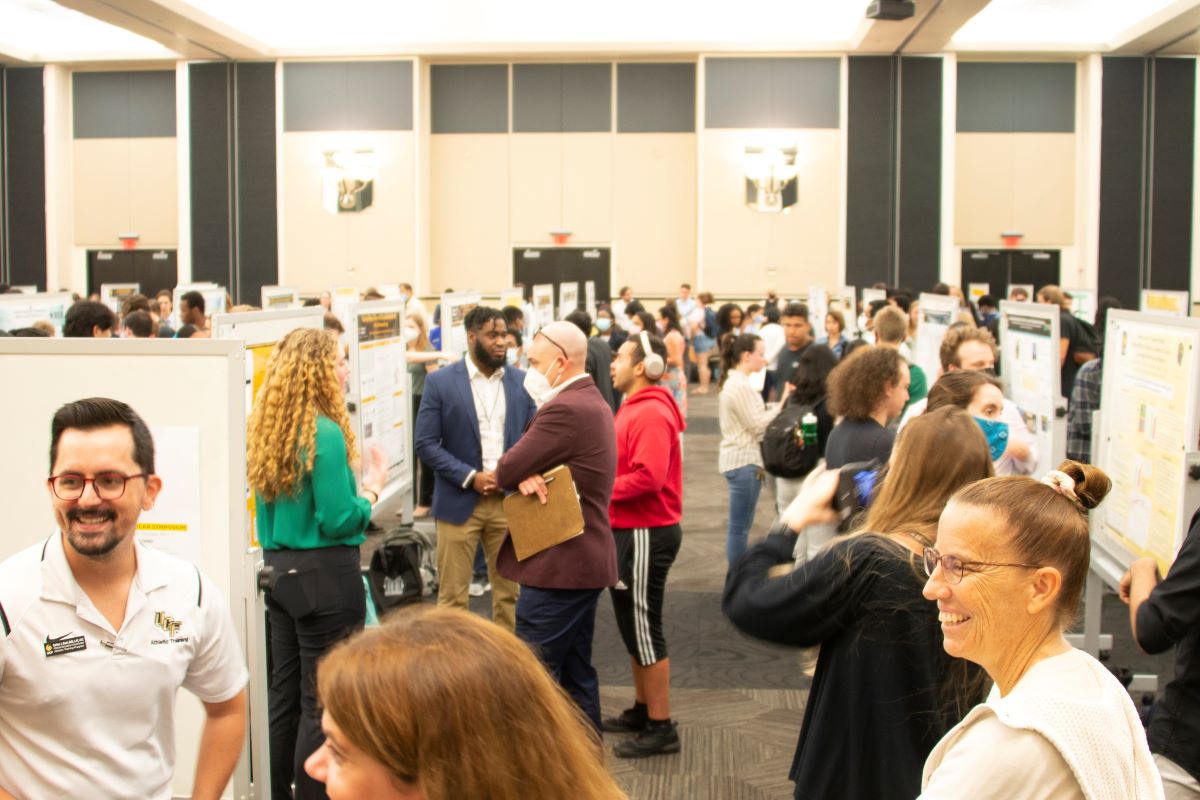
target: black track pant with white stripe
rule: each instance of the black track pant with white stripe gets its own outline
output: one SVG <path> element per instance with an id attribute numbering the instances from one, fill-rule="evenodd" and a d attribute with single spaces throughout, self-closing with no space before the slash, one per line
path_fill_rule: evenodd
<path id="1" fill-rule="evenodd" d="M 668 656 L 663 630 L 663 603 L 668 573 L 680 549 L 682 534 L 680 524 L 665 527 L 626 529 L 613 529 L 620 581 L 610 592 L 619 630 L 628 652 L 642 666 L 649 666 Z"/>

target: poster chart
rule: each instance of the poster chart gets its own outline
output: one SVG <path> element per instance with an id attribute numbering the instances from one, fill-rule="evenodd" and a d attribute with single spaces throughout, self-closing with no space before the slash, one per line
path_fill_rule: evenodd
<path id="1" fill-rule="evenodd" d="M 940 349 L 942 340 L 952 324 L 956 321 L 960 306 L 958 298 L 952 296 L 928 293 L 921 293 L 919 297 L 918 321 L 913 352 L 913 361 L 924 371 L 931 386 L 941 372 Z"/>
<path id="2" fill-rule="evenodd" d="M 1057 447 L 1056 435 L 1065 435 L 1065 426 L 1059 425 L 1060 434 L 1056 432 L 1056 409 L 1060 399 L 1059 322 L 1060 310 L 1050 305 L 1002 300 L 1000 304 L 1000 343 L 1002 350 L 1003 378 L 1006 396 L 1016 404 L 1036 442 L 1040 472 L 1044 474 L 1056 465 L 1055 454 L 1065 449 L 1065 440 Z"/>
<path id="3" fill-rule="evenodd" d="M 13 293 L 0 295 L 0 330 L 9 331 L 20 328 L 30 327 L 34 322 L 48 321 L 55 327 L 57 336 L 61 337 L 67 311 L 75 301 L 69 292 L 50 293 L 19 294 Z"/>
<path id="4" fill-rule="evenodd" d="M 838 289 L 836 296 L 830 300 L 829 306 L 830 310 L 837 310 L 841 312 L 845 320 L 846 326 L 843 332 L 848 338 L 858 338 L 858 318 L 856 296 L 856 289 L 852 286 L 843 286 Z M 818 335 L 823 328 L 823 322 L 819 325 L 814 321 L 814 335 Z"/>
<path id="5" fill-rule="evenodd" d="M 1178 291 L 1143 289 L 1140 294 L 1140 311 L 1146 313 L 1166 316 L 1189 317 L 1190 305 L 1189 291 Z"/>
<path id="6" fill-rule="evenodd" d="M 205 312 L 207 316 L 225 312 L 225 290 L 211 282 L 179 283 L 172 291 L 172 301 L 171 326 L 177 329 L 181 326 L 180 313 L 180 299 L 186 292 L 197 291 L 205 298 Z"/>
<path id="7" fill-rule="evenodd" d="M 825 288 L 818 286 L 810 286 L 807 295 L 807 303 L 809 314 L 809 321 L 812 327 L 814 336 L 818 339 L 823 338 L 824 334 L 825 320 L 830 304 L 829 292 Z"/>
<path id="8" fill-rule="evenodd" d="M 1147 313 L 1114 310 L 1109 313 L 1104 358 L 1105 377 L 1118 375 L 1103 382 L 1099 463 L 1114 485 L 1101 509 L 1102 516 L 1094 532 L 1098 542 L 1127 565 L 1132 558 L 1147 556 L 1154 558 L 1165 575 L 1183 541 L 1190 518 L 1200 498 L 1196 497 L 1198 485 L 1188 474 L 1200 446 L 1200 320 L 1172 319 Z"/>
<path id="9" fill-rule="evenodd" d="M 569 314 L 575 311 L 579 305 L 579 286 L 578 282 L 563 282 L 559 284 L 559 319 L 563 319 Z"/>
<path id="10" fill-rule="evenodd" d="M 980 298 L 986 295 L 990 294 L 990 283 L 968 283 L 968 299 L 973 303 L 977 304 Z"/>
<path id="11" fill-rule="evenodd" d="M 357 410 L 353 417 L 361 453 L 361 466 L 365 470 L 370 463 L 372 448 L 378 447 L 384 453 L 388 469 L 387 484 L 399 488 L 411 486 L 411 466 L 410 405 L 405 341 L 403 337 L 405 301 L 385 299 L 358 304 L 355 308 L 355 322 L 350 343 L 352 371 L 356 384 L 353 389 L 358 399 Z M 456 295 L 443 295 L 443 319 L 449 318 L 449 309 L 466 308 L 467 303 L 446 301 Z M 479 303 L 477 295 L 470 309 Z"/>
<path id="12" fill-rule="evenodd" d="M 478 292 L 443 293 L 441 301 L 441 340 L 443 352 L 461 355 L 465 354 L 468 348 L 467 333 L 464 325 L 466 317 L 471 311 L 482 303 L 482 295 Z"/>
<path id="13" fill-rule="evenodd" d="M 281 286 L 262 286 L 261 291 L 261 309 L 266 310 L 282 310 L 298 308 L 301 306 L 300 293 L 298 288 Z"/>
<path id="14" fill-rule="evenodd" d="M 106 283 L 101 285 L 100 292 L 100 300 L 116 314 L 120 314 L 123 302 L 131 296 L 140 292 L 140 283 Z"/>
<path id="15" fill-rule="evenodd" d="M 156 474 L 162 478 L 162 489 L 150 510 L 141 512 L 136 528 L 138 540 L 144 545 L 194 563 L 201 563 L 203 535 L 201 502 L 200 445 L 200 428 L 192 426 L 152 426 L 151 431 L 156 451 L 170 456 L 156 459 Z"/>
<path id="16" fill-rule="evenodd" d="M 1094 322 L 1097 308 L 1096 290 L 1080 288 L 1064 288 L 1064 292 L 1069 295 L 1072 315 L 1090 324 Z"/>
<path id="17" fill-rule="evenodd" d="M 350 330 L 353 324 L 353 306 L 358 303 L 360 298 L 359 292 L 356 286 L 341 285 L 330 288 L 330 312 L 336 316 L 346 331 Z"/>
<path id="18" fill-rule="evenodd" d="M 594 321 L 596 319 L 598 308 L 596 298 L 596 289 L 594 280 L 589 280 L 584 282 L 584 291 L 585 301 L 584 308 Z"/>
<path id="19" fill-rule="evenodd" d="M 532 287 L 532 296 L 534 311 L 538 328 L 544 327 L 554 321 L 554 284 L 539 284 Z"/>
<path id="20" fill-rule="evenodd" d="M 499 303 L 501 308 L 508 307 L 513 307 L 523 309 L 525 304 L 523 290 L 519 287 L 511 287 L 499 291 Z"/>
<path id="21" fill-rule="evenodd" d="M 877 300 L 886 302 L 887 294 L 885 289 L 865 288 L 862 291 L 862 304 L 865 312 L 866 306 Z"/>

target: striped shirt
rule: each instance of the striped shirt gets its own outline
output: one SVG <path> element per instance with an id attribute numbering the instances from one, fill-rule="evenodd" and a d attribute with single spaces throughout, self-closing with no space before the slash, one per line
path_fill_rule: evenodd
<path id="1" fill-rule="evenodd" d="M 735 369 L 729 373 L 719 395 L 719 420 L 722 437 L 719 448 L 718 467 L 721 474 L 746 465 L 763 466 L 760 444 L 768 425 L 780 411 L 779 403 L 765 404 L 760 393 L 752 388 L 745 373 Z"/>

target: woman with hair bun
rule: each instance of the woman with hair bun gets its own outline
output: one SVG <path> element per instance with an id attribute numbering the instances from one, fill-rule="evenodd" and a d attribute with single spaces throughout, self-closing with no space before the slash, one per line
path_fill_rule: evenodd
<path id="1" fill-rule="evenodd" d="M 988 698 L 942 739 L 926 761 L 921 798 L 1009 798 L 1158 800 L 1164 793 L 1139 716 L 1123 686 L 1101 663 L 1067 643 L 1064 633 L 1077 615 L 1090 561 L 1090 538 L 1087 511 L 1097 506 L 1111 488 L 1109 477 L 1096 468 L 1068 460 L 1040 481 L 1025 477 L 1002 477 L 978 481 L 955 494 L 939 520 L 936 546 L 925 549 L 926 598 L 937 603 L 946 653 L 981 665 L 995 683 Z"/>
<path id="2" fill-rule="evenodd" d="M 444 607 L 417 606 L 392 615 L 382 627 L 369 629 L 331 651 L 319 666 L 317 684 L 326 743 L 307 760 L 306 771 L 325 786 L 330 800 L 461 800 L 469 797 L 496 800 L 618 800 L 625 797 L 605 768 L 603 752 L 590 723 L 525 644 L 508 631 L 466 611 Z"/>
<path id="3" fill-rule="evenodd" d="M 347 414 L 343 386 L 349 369 L 336 339 L 323 330 L 301 329 L 288 333 L 275 347 L 248 423 L 247 460 L 249 486 L 255 491 L 257 535 L 263 546 L 265 564 L 273 570 L 277 582 L 265 596 L 270 630 L 271 670 L 268 699 L 271 775 L 274 799 L 290 798 L 293 781 L 297 800 L 326 797 L 321 786 L 304 775 L 303 762 L 321 744 L 320 713 L 313 690 L 316 660 L 333 644 L 363 626 L 366 611 L 359 546 L 387 475 L 382 453 L 375 449 L 361 486 L 366 497 L 359 496 L 353 467 L 358 461 L 358 450 Z"/>

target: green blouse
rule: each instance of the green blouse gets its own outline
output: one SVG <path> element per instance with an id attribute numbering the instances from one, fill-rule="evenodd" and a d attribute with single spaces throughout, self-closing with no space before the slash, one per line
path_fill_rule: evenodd
<path id="1" fill-rule="evenodd" d="M 316 423 L 316 451 L 312 471 L 301 478 L 294 494 L 283 494 L 266 503 L 256 494 L 257 533 L 263 548 L 269 550 L 288 549 L 301 550 L 343 545 L 347 546 L 358 545 L 365 540 L 364 532 L 370 520 L 371 503 L 358 495 L 355 476 L 347 461 L 346 443 L 340 427 L 328 417 L 318 415 Z"/>

